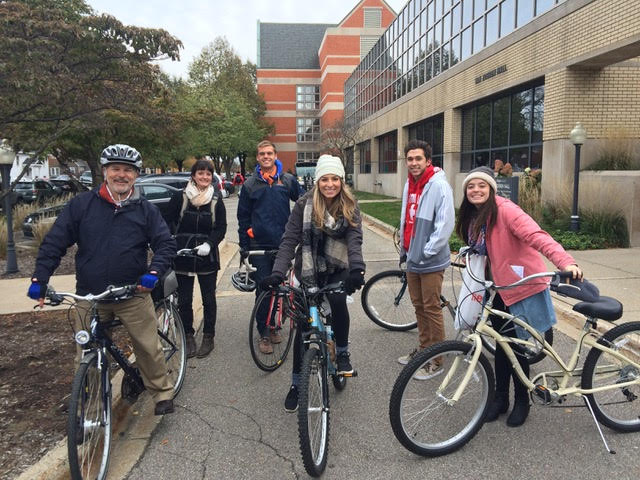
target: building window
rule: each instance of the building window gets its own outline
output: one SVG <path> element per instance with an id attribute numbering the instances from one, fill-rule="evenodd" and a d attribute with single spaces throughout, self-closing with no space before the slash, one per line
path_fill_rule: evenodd
<path id="1" fill-rule="evenodd" d="M 413 0 L 408 2 L 383 35 L 378 38 L 372 49 L 361 37 L 361 53 L 368 52 L 345 83 L 345 117 L 347 124 L 357 124 L 458 63 L 473 55 L 565 1 L 565 0 Z M 386 95 L 379 96 L 380 92 L 390 92 Z"/>
<path id="2" fill-rule="evenodd" d="M 320 140 L 320 118 L 306 118 L 296 118 L 297 126 L 297 142 L 316 142 Z"/>
<path id="3" fill-rule="evenodd" d="M 544 106 L 544 85 L 538 84 L 487 100 L 465 108 L 462 112 L 462 134 L 461 171 L 467 171 L 480 166 L 494 167 L 496 160 L 510 162 L 514 171 L 521 171 L 528 167 L 542 168 L 542 141 Z"/>
<path id="4" fill-rule="evenodd" d="M 297 162 L 313 161 L 317 161 L 319 157 L 319 152 L 297 152 Z"/>
<path id="5" fill-rule="evenodd" d="M 432 149 L 432 163 L 436 166 L 442 167 L 443 163 L 443 130 L 444 116 L 441 114 L 411 125 L 408 128 L 409 132 L 409 140 L 422 140 L 428 143 Z"/>
<path id="6" fill-rule="evenodd" d="M 379 173 L 397 173 L 397 132 L 394 131 L 378 137 L 379 147 Z"/>
<path id="7" fill-rule="evenodd" d="M 298 85 L 296 89 L 296 94 L 297 110 L 318 110 L 320 107 L 320 85 Z"/>
<path id="8" fill-rule="evenodd" d="M 357 147 L 359 151 L 360 162 L 359 173 L 363 174 L 367 174 L 371 173 L 371 154 L 370 141 L 366 141 L 358 145 Z"/>

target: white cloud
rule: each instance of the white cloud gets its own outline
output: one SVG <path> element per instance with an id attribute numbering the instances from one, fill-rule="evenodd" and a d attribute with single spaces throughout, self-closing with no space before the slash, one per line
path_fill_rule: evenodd
<path id="1" fill-rule="evenodd" d="M 258 19 L 263 22 L 337 23 L 356 5 L 357 1 L 327 0 L 320 2 L 316 0 L 182 0 L 172 3 L 162 2 L 154 0 L 86 0 L 98 12 L 111 14 L 124 23 L 144 27 L 163 28 L 183 42 L 184 48 L 181 52 L 181 62 L 164 61 L 160 63 L 162 69 L 171 74 L 179 76 L 186 76 L 188 65 L 201 50 L 218 36 L 225 36 L 239 56 L 245 60 L 256 61 L 256 27 Z M 406 4 L 406 0 L 387 0 L 388 4 L 398 12 Z"/>

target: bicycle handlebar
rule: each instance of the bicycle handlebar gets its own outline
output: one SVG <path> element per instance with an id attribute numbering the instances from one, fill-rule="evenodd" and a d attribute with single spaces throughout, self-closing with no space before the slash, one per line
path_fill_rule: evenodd
<path id="1" fill-rule="evenodd" d="M 335 283 L 328 284 L 321 288 L 316 287 L 310 288 L 301 285 L 301 288 L 290 285 L 279 285 L 272 290 L 276 290 L 280 293 L 287 293 L 291 291 L 295 293 L 317 297 L 324 294 L 338 294 L 345 293 L 345 281 L 333 282 Z"/>
<path id="2" fill-rule="evenodd" d="M 49 299 L 48 305 L 56 306 L 62 303 L 65 297 L 80 301 L 96 302 L 110 296 L 114 299 L 123 299 L 132 295 L 137 289 L 137 285 L 126 285 L 120 287 L 108 286 L 106 290 L 99 294 L 88 294 L 83 296 L 70 292 L 57 292 L 50 286 L 47 287 L 47 291 L 45 298 Z"/>

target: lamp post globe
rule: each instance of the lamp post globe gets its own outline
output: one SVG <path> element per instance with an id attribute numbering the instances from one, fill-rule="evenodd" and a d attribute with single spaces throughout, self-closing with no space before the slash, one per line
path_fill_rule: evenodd
<path id="1" fill-rule="evenodd" d="M 570 224 L 570 230 L 576 232 L 580 230 L 580 222 L 578 212 L 579 175 L 580 169 L 580 159 L 581 147 L 587 139 L 587 132 L 580 122 L 577 122 L 575 126 L 570 132 L 569 137 L 575 148 L 574 171 L 573 198 L 572 212 Z"/>

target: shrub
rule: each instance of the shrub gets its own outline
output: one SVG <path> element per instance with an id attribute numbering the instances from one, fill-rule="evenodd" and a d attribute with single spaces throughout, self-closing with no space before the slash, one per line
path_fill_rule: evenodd
<path id="1" fill-rule="evenodd" d="M 584 168 L 584 170 L 600 171 L 607 170 L 636 170 L 640 169 L 640 162 L 634 160 L 628 152 L 617 152 L 602 153 L 597 159 L 597 160 L 590 165 Z"/>
<path id="2" fill-rule="evenodd" d="M 12 210 L 12 225 L 13 231 L 20 231 L 25 217 L 30 214 L 41 208 L 36 201 L 32 203 L 19 203 L 14 206 Z"/>
<path id="3" fill-rule="evenodd" d="M 47 217 L 40 220 L 40 221 L 33 225 L 32 229 L 34 238 L 39 246 L 47 234 L 51 229 L 55 221 L 55 217 Z"/>
<path id="4" fill-rule="evenodd" d="M 519 186 L 519 204 L 521 208 L 533 218 L 536 222 L 540 223 L 543 218 L 541 198 L 541 170 L 531 170 L 530 168 L 526 168 L 523 175 L 520 177 Z"/>

